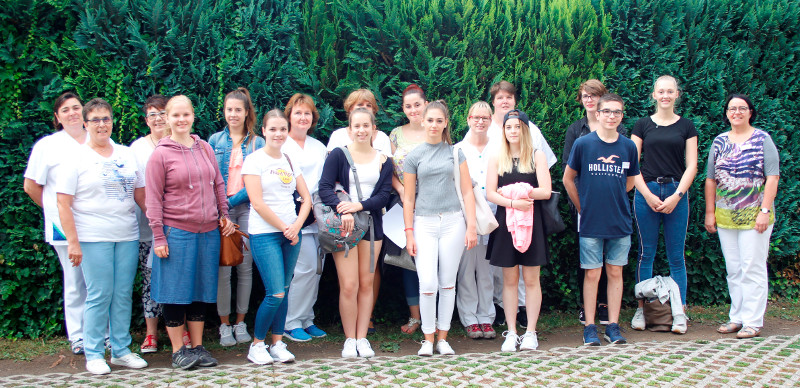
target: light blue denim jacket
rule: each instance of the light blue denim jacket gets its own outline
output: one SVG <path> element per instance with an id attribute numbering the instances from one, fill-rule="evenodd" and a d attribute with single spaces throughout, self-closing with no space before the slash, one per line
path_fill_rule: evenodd
<path id="1" fill-rule="evenodd" d="M 211 135 L 208 142 L 214 150 L 216 160 L 220 170 L 227 189 L 229 165 L 233 143 L 228 127 L 226 126 L 223 130 Z M 258 136 L 251 142 L 248 133 L 242 142 L 241 146 L 243 158 L 245 158 L 254 151 L 264 147 L 265 141 L 262 137 Z M 250 202 L 245 188 L 243 188 L 233 196 L 228 197 L 228 205 L 229 209 L 241 204 Z"/>

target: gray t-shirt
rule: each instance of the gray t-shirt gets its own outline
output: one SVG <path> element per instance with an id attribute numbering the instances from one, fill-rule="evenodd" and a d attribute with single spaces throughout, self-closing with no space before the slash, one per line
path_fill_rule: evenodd
<path id="1" fill-rule="evenodd" d="M 456 192 L 454 176 L 454 166 L 452 146 L 443 141 L 437 144 L 422 143 L 411 151 L 406 157 L 403 168 L 405 173 L 416 174 L 417 190 L 415 205 L 415 214 L 421 216 L 427 216 L 451 212 L 461 211 L 461 206 Z M 467 159 L 459 148 L 458 154 L 459 158 L 459 165 Z"/>

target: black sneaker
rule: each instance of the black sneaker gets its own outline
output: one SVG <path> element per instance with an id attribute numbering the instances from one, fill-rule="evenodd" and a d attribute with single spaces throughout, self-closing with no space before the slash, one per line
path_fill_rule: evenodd
<path id="1" fill-rule="evenodd" d="M 184 370 L 188 370 L 196 366 L 200 362 L 200 358 L 190 349 L 188 349 L 183 345 L 180 350 L 172 354 L 172 364 L 173 368 L 180 368 Z"/>
<path id="2" fill-rule="evenodd" d="M 505 324 L 505 313 L 503 308 L 496 304 L 495 303 L 496 316 L 494 321 L 492 325 L 495 326 L 501 326 Z"/>
<path id="3" fill-rule="evenodd" d="M 609 324 L 609 320 L 608 307 L 606 304 L 599 304 L 597 308 L 597 316 L 599 323 L 603 325 L 607 325 Z"/>
<path id="4" fill-rule="evenodd" d="M 579 322 L 583 325 L 585 325 L 585 312 L 582 306 L 579 311 Z"/>
<path id="5" fill-rule="evenodd" d="M 211 354 L 201 345 L 197 345 L 199 346 L 194 346 L 191 350 L 198 358 L 198 362 L 197 366 L 202 367 L 213 367 L 218 365 L 218 360 L 211 356 Z"/>
<path id="6" fill-rule="evenodd" d="M 518 308 L 517 317 L 517 323 L 523 328 L 527 328 L 528 324 L 527 313 L 526 307 L 523 306 Z"/>

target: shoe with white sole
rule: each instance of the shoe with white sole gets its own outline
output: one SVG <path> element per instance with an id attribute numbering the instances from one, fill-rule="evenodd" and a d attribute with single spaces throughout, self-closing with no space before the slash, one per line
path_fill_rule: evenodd
<path id="1" fill-rule="evenodd" d="M 357 352 L 360 357 L 367 358 L 374 357 L 375 353 L 371 346 L 370 342 L 365 337 L 360 339 L 356 340 L 356 346 Z"/>
<path id="2" fill-rule="evenodd" d="M 519 341 L 519 336 L 515 333 L 506 331 L 501 335 L 506 338 L 501 346 L 501 352 L 517 352 L 517 344 Z"/>
<path id="3" fill-rule="evenodd" d="M 421 347 L 417 354 L 420 356 L 424 356 L 428 357 L 433 355 L 433 343 L 429 341 L 425 340 L 424 339 L 421 343 Z"/>
<path id="4" fill-rule="evenodd" d="M 225 347 L 234 346 L 237 342 L 233 335 L 233 331 L 231 326 L 223 323 L 219 326 L 220 341 L 220 345 Z"/>
<path id="5" fill-rule="evenodd" d="M 639 307 L 636 311 L 631 321 L 631 328 L 635 330 L 641 331 L 646 329 L 646 324 L 643 312 L 643 308 Z"/>
<path id="6" fill-rule="evenodd" d="M 252 338 L 247 331 L 247 326 L 245 322 L 241 322 L 232 326 L 234 337 L 237 343 L 247 343 L 252 341 Z"/>
<path id="7" fill-rule="evenodd" d="M 436 347 L 437 352 L 442 355 L 454 355 L 455 353 L 454 351 L 447 341 L 443 339 L 442 339 L 437 342 Z"/>
<path id="8" fill-rule="evenodd" d="M 287 363 L 295 361 L 295 357 L 292 353 L 287 350 L 287 345 L 282 341 L 278 341 L 270 347 L 269 352 L 273 359 L 278 361 L 282 363 Z"/>
<path id="9" fill-rule="evenodd" d="M 519 350 L 536 350 L 538 347 L 538 339 L 536 331 L 527 331 L 521 338 Z"/>
<path id="10" fill-rule="evenodd" d="M 110 360 L 111 364 L 122 366 L 135 369 L 139 369 L 147 367 L 148 363 L 137 354 L 133 353 L 130 353 L 122 357 L 118 358 L 112 357 Z"/>
<path id="11" fill-rule="evenodd" d="M 342 352 L 342 358 L 354 358 L 358 357 L 357 342 L 355 338 L 347 338 L 345 341 Z"/>
<path id="12" fill-rule="evenodd" d="M 256 364 L 261 365 L 272 364 L 274 361 L 270 355 L 267 346 L 265 342 L 260 342 L 256 343 L 251 343 L 248 354 L 247 359 Z"/>
<path id="13" fill-rule="evenodd" d="M 94 360 L 90 360 L 86 362 L 86 369 L 91 373 L 97 375 L 109 374 L 112 371 L 104 359 L 96 359 Z"/>

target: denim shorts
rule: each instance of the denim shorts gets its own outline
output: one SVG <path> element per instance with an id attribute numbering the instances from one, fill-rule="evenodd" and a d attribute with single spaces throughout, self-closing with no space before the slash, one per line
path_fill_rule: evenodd
<path id="1" fill-rule="evenodd" d="M 583 269 L 595 269 L 603 267 L 604 257 L 606 263 L 618 266 L 625 266 L 628 261 L 628 256 L 631 245 L 631 240 L 629 236 L 614 239 L 594 238 L 580 236 L 580 267 Z"/>

